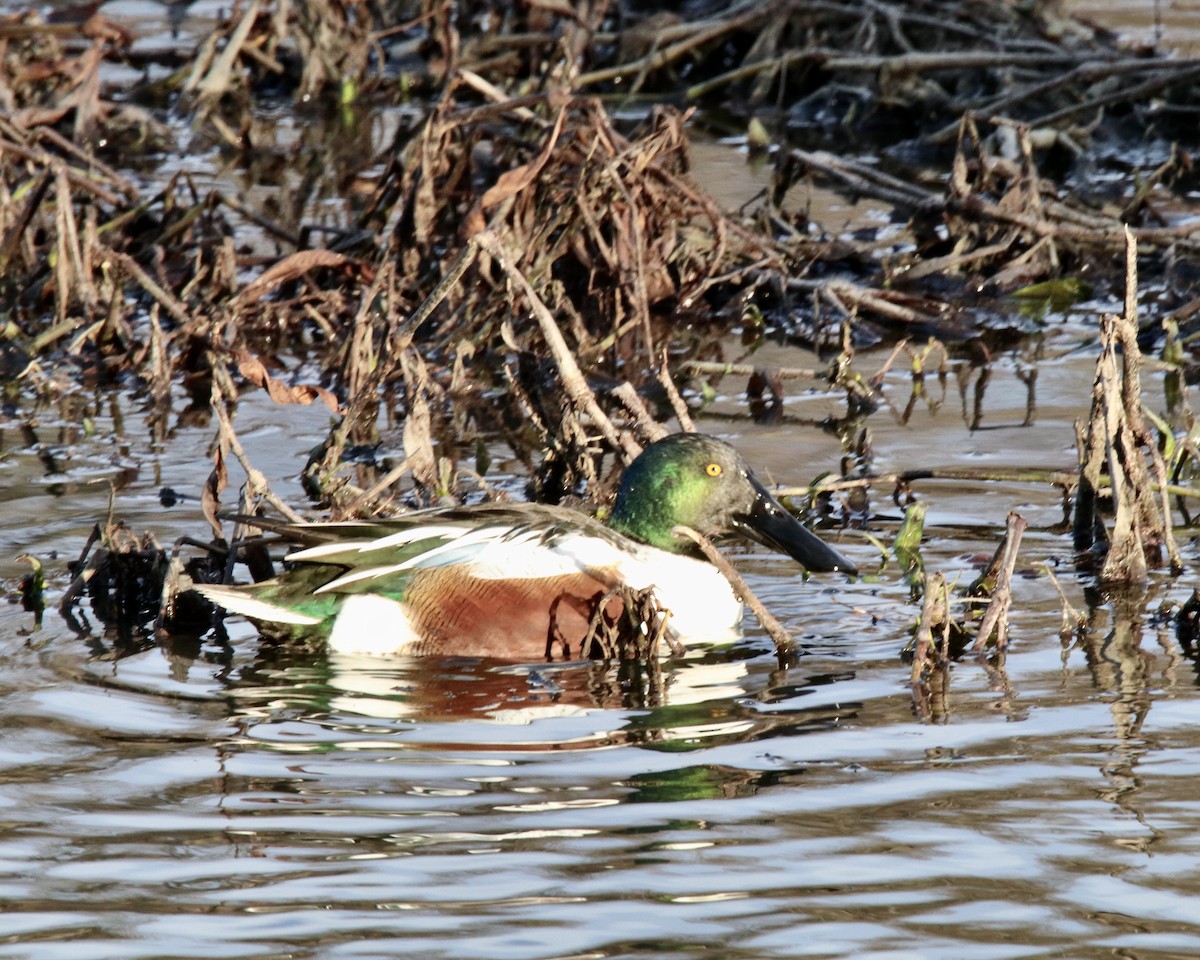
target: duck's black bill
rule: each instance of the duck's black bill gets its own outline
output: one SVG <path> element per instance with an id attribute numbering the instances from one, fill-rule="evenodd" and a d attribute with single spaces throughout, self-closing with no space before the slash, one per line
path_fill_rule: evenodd
<path id="1" fill-rule="evenodd" d="M 743 534 L 794 559 L 808 570 L 815 572 L 843 572 L 855 576 L 858 572 L 856 566 L 796 520 L 757 480 L 750 477 L 757 494 L 750 510 L 735 517 L 736 528 Z"/>

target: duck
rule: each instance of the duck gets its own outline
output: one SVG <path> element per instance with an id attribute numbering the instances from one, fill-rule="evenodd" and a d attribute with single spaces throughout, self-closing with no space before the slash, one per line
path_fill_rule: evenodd
<path id="1" fill-rule="evenodd" d="M 426 510 L 377 521 L 290 523 L 251 520 L 301 547 L 284 558 L 288 568 L 276 578 L 249 585 L 194 584 L 194 589 L 227 612 L 243 615 L 267 636 L 323 635 L 331 653 L 389 657 L 444 656 L 527 662 L 586 659 L 588 630 L 598 603 L 610 604 L 621 589 L 649 592 L 665 620 L 665 633 L 676 647 L 732 640 L 739 634 L 743 606 L 726 578 L 677 527 L 686 526 L 710 538 L 737 533 L 792 558 L 809 571 L 857 574 L 856 566 L 792 516 L 754 475 L 743 456 L 727 442 L 703 433 L 674 433 L 646 446 L 624 471 L 607 521 L 565 507 L 530 503 L 490 503 Z"/>

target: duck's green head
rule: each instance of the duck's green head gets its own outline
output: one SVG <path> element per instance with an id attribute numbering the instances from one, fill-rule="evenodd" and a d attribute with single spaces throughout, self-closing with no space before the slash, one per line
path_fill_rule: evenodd
<path id="1" fill-rule="evenodd" d="M 742 456 L 730 444 L 701 434 L 685 433 L 670 435 L 646 447 L 624 472 L 608 526 L 630 537 L 667 551 L 682 552 L 692 545 L 671 532 L 676 525 L 686 525 L 708 536 L 737 532 L 788 555 L 808 569 L 817 572 L 842 571 L 856 574 L 856 567 L 799 523 L 754 477 Z"/>

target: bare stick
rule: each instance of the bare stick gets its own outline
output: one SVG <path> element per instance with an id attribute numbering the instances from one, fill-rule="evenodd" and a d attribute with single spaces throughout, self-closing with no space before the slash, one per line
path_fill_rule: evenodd
<path id="1" fill-rule="evenodd" d="M 189 82 L 185 88 L 189 93 L 194 87 L 202 97 L 216 97 L 226 91 L 235 62 L 244 45 L 257 18 L 259 10 L 258 0 L 252 0 L 221 53 L 206 75 L 195 83 Z"/>
<path id="2" fill-rule="evenodd" d="M 963 468 L 919 468 L 911 470 L 868 477 L 831 479 L 807 486 L 784 487 L 774 490 L 776 497 L 809 497 L 815 492 L 831 492 L 883 485 L 906 485 L 919 480 L 961 480 L 1018 483 L 1045 483 L 1064 488 L 1073 488 L 1079 477 L 1074 471 L 1031 468 L 995 468 L 985 469 Z M 1200 496 L 1200 491 L 1184 488 L 1171 487 L 1170 493 L 1186 496 Z M 1105 493 L 1101 487 L 1098 492 Z"/>
<path id="3" fill-rule="evenodd" d="M 669 371 L 667 348 L 662 349 L 657 374 L 658 380 L 663 387 L 677 419 L 683 431 L 688 432 L 696 432 L 696 427 L 690 416 L 688 409 L 677 389 Z"/>
<path id="4" fill-rule="evenodd" d="M 1117 103 L 1142 100 L 1165 87 L 1190 81 L 1200 75 L 1200 65 L 1194 59 L 1179 63 L 1183 69 L 1166 70 L 1137 85 L 1131 86 L 1120 86 L 1113 92 L 1071 105 L 1033 120 L 1030 125 L 1036 127 L 1051 126 L 1078 115 L 1092 112 Z"/>
<path id="5" fill-rule="evenodd" d="M 748 13 L 711 26 L 693 24 L 688 26 L 699 27 L 692 35 L 686 38 L 631 62 L 582 74 L 577 78 L 575 86 L 579 88 L 629 75 L 643 75 L 667 65 L 698 47 L 727 34 L 752 25 L 764 19 L 769 13 L 769 5 L 751 4 Z"/>
<path id="6" fill-rule="evenodd" d="M 516 99 L 511 97 L 488 81 L 474 72 L 465 68 L 459 68 L 458 77 L 467 85 L 497 105 L 511 111 L 520 120 L 533 123 L 544 129 L 552 126 L 550 122 L 536 114 L 526 106 L 520 104 Z"/>
<path id="7" fill-rule="evenodd" d="M 933 323 L 937 318 L 891 300 L 885 293 L 841 279 L 829 279 L 819 284 L 818 290 L 821 295 L 848 314 L 845 304 L 852 306 L 855 310 L 862 309 L 870 310 L 885 317 L 905 323 L 919 325 Z M 797 281 L 789 281 L 787 286 L 792 287 L 799 285 L 803 288 L 807 286 L 807 282 Z"/>
<path id="8" fill-rule="evenodd" d="M 273 236 L 299 249 L 303 246 L 299 235 L 251 208 L 238 198 L 230 194 L 221 193 L 216 195 L 218 201 L 241 215 L 266 231 Z"/>
<path id="9" fill-rule="evenodd" d="M 852 70 L 871 71 L 885 69 L 896 75 L 951 69 L 987 68 L 1008 66 L 1021 67 L 1050 67 L 1076 65 L 1082 60 L 1082 56 L 1066 53 L 1012 53 L 992 51 L 956 51 L 932 53 L 915 53 L 900 55 L 844 55 L 830 51 L 822 63 L 827 70 Z"/>
<path id="10" fill-rule="evenodd" d="M 1049 577 L 1051 582 L 1058 594 L 1063 608 L 1063 620 L 1060 634 L 1064 636 L 1068 635 L 1072 628 L 1082 627 L 1087 621 L 1086 615 L 1078 610 L 1071 604 L 1049 564 L 1043 563 L 1043 570 Z"/>
<path id="11" fill-rule="evenodd" d="M 411 469 L 410 458 L 405 457 L 401 462 L 367 489 L 360 492 L 342 508 L 343 513 L 352 515 L 369 503 L 377 503 L 379 497 L 391 485 L 398 482 Z"/>
<path id="12" fill-rule="evenodd" d="M 1130 58 L 1117 62 L 1086 62 L 1070 71 L 1018 88 L 1008 88 L 1005 93 L 985 102 L 976 104 L 971 111 L 978 116 L 990 116 L 1002 111 L 1010 112 L 1013 105 L 1037 97 L 1043 97 L 1047 94 L 1075 83 L 1091 84 L 1124 74 L 1160 70 L 1168 65 L 1161 60 L 1148 60 Z M 925 139 L 932 143 L 945 143 L 956 140 L 961 122 L 960 117 Z"/>
<path id="13" fill-rule="evenodd" d="M 183 303 L 153 280 L 131 256 L 97 244 L 96 251 L 98 255 L 117 264 L 121 270 L 134 280 L 174 319 L 184 326 L 192 322 L 196 319 Z"/>
<path id="14" fill-rule="evenodd" d="M 232 426 L 227 405 L 229 398 L 236 398 L 237 392 L 230 379 L 227 369 L 213 357 L 212 409 L 218 421 L 218 436 L 220 442 L 226 442 L 246 473 L 248 480 L 274 508 L 293 523 L 302 523 L 304 519 L 272 491 L 266 476 L 251 463 Z"/>
<path id="15" fill-rule="evenodd" d="M 653 442 L 666 436 L 670 432 L 653 417 L 631 383 L 626 381 L 610 392 L 634 415 L 639 430 L 649 441 Z"/>
<path id="16" fill-rule="evenodd" d="M 1009 512 L 1007 520 L 1007 530 L 1003 541 L 991 565 L 995 569 L 990 569 L 985 576 L 994 576 L 995 584 L 991 592 L 991 599 L 980 625 L 973 649 L 976 654 L 982 653 L 994 632 L 996 649 L 1002 650 L 1006 648 L 1008 633 L 1008 613 L 1011 603 L 1011 593 L 1012 577 L 1022 535 L 1027 525 L 1026 519 L 1014 512 Z"/>
<path id="17" fill-rule="evenodd" d="M 793 148 L 788 155 L 788 159 L 801 165 L 805 168 L 837 179 L 852 191 L 885 200 L 905 210 L 932 210 L 940 208 L 942 200 L 939 195 L 867 166 L 824 151 L 806 151 Z"/>
<path id="18" fill-rule="evenodd" d="M 933 666 L 936 652 L 933 635 L 934 626 L 949 620 L 946 601 L 947 587 L 945 579 L 941 572 L 937 572 L 926 579 L 922 610 L 915 638 L 915 647 L 911 673 L 911 684 L 915 698 L 925 675 Z"/>
<path id="19" fill-rule="evenodd" d="M 104 187 L 100 182 L 83 171 L 69 165 L 65 168 L 72 187 L 86 191 L 113 207 L 120 207 L 122 203 L 121 197 Z M 28 160 L 40 165 L 51 166 L 56 158 L 44 149 L 32 149 L 10 141 L 0 138 L 0 153 L 11 153 L 23 159 Z"/>
<path id="20" fill-rule="evenodd" d="M 94 180 L 96 173 L 101 174 L 111 186 L 119 190 L 132 200 L 136 200 L 139 196 L 138 188 L 129 180 L 93 154 L 86 152 L 80 147 L 61 135 L 51 127 L 41 126 L 36 129 L 38 139 L 50 142 L 57 148 L 76 157 L 87 168 L 88 174 L 83 174 L 79 171 L 68 167 L 68 176 L 74 173 L 77 179 L 82 175 Z"/>
<path id="21" fill-rule="evenodd" d="M 439 283 L 413 314 L 401 325 L 399 332 L 409 333 L 416 330 L 433 312 L 476 259 L 478 248 L 477 243 L 469 243 L 459 255 L 447 274 Z M 393 332 L 393 341 L 397 335 Z"/>

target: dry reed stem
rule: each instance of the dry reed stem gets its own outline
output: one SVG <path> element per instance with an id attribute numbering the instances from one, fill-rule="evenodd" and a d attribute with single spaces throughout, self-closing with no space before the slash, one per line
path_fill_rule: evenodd
<path id="1" fill-rule="evenodd" d="M 816 290 L 822 298 L 848 316 L 855 316 L 859 310 L 867 310 L 903 324 L 920 325 L 933 325 L 938 318 L 935 314 L 923 312 L 898 301 L 912 299 L 906 295 L 893 291 L 876 290 L 843 279 L 833 279 L 816 284 Z M 809 281 L 789 280 L 789 286 L 798 289 L 811 289 Z"/>
<path id="2" fill-rule="evenodd" d="M 231 87 L 233 68 L 258 18 L 260 7 L 259 0 L 250 0 L 240 21 L 220 53 L 202 78 L 194 78 L 195 82 L 191 81 L 184 87 L 186 93 L 194 89 L 202 99 L 217 99 Z"/>
<path id="3" fill-rule="evenodd" d="M 823 493 L 886 486 L 903 489 L 920 480 L 974 481 L 1008 483 L 1045 483 L 1068 490 L 1074 488 L 1080 479 L 1078 473 L 1064 470 L 1059 471 L 1034 468 L 952 468 L 915 468 L 907 471 L 852 478 L 829 478 L 808 486 L 783 487 L 775 491 L 776 496 L 804 498 Z M 1102 485 L 1098 490 L 1102 494 L 1106 491 Z"/>
<path id="4" fill-rule="evenodd" d="M 918 695 L 925 678 L 936 667 L 944 667 L 948 662 L 948 634 L 950 625 L 949 606 L 949 589 L 943 574 L 939 571 L 925 578 L 923 603 L 915 638 L 915 646 L 910 681 L 915 699 Z M 941 630 L 942 648 L 939 654 L 934 634 Z"/>
<path id="5" fill-rule="evenodd" d="M 96 247 L 96 254 L 104 261 L 110 261 L 132 279 L 162 307 L 175 321 L 184 326 L 190 326 L 195 318 L 185 305 L 173 295 L 164 289 L 144 271 L 142 267 L 130 256 L 101 244 Z"/>
<path id="6" fill-rule="evenodd" d="M 1082 114 L 1093 113 L 1119 103 L 1134 102 L 1148 98 L 1170 85 L 1189 83 L 1200 77 L 1200 62 L 1194 59 L 1175 62 L 1159 75 L 1134 86 L 1124 88 L 1071 105 L 1032 120 L 1030 126 L 1049 127 Z"/>
<path id="7" fill-rule="evenodd" d="M 406 456 L 399 464 L 381 477 L 373 484 L 340 506 L 340 512 L 344 517 L 356 516 L 366 509 L 375 514 L 385 504 L 381 497 L 387 489 L 398 482 L 412 470 L 411 459 Z"/>
<path id="8" fill-rule="evenodd" d="M 66 174 L 72 188 L 89 194 L 99 201 L 113 207 L 120 207 L 122 203 L 121 197 L 112 191 L 92 173 L 67 164 L 65 168 Z M 51 168 L 63 162 L 52 153 L 43 149 L 24 146 L 11 139 L 0 139 L 0 156 L 8 154 L 29 162 L 42 169 Z M 119 190 L 123 188 L 124 180 L 116 184 Z"/>
<path id="9" fill-rule="evenodd" d="M 214 198 L 222 204 L 261 228 L 271 235 L 293 247 L 299 249 L 303 244 L 300 234 L 287 228 L 253 208 L 237 197 L 226 193 L 217 193 Z"/>
<path id="10" fill-rule="evenodd" d="M 1148 478 L 1139 478 L 1143 492 L 1142 513 L 1146 523 L 1156 525 L 1167 550 L 1172 572 L 1181 573 L 1183 566 L 1173 534 L 1166 468 L 1155 436 L 1148 427 L 1143 412 L 1143 397 L 1140 374 L 1142 355 L 1137 339 L 1137 290 L 1137 239 L 1126 226 L 1126 280 L 1124 310 L 1120 331 L 1122 351 L 1122 406 L 1126 413 L 1137 444 L 1149 455 L 1161 497 L 1161 513 L 1152 507 L 1153 500 L 1148 494 L 1151 484 Z"/>
<path id="11" fill-rule="evenodd" d="M 303 518 L 271 491 L 269 481 L 263 473 L 253 466 L 232 425 L 228 404 L 236 401 L 237 392 L 227 369 L 217 357 L 212 356 L 212 408 L 218 424 L 217 444 L 232 451 L 247 475 L 247 483 L 256 496 L 260 496 L 273 506 L 279 513 L 293 523 L 303 523 Z"/>
<path id="12" fill-rule="evenodd" d="M 638 433 L 646 438 L 648 442 L 653 442 L 666 436 L 669 432 L 666 427 L 656 421 L 647 408 L 631 383 L 626 381 L 610 391 L 612 396 L 621 402 L 634 417 Z"/>
<path id="13" fill-rule="evenodd" d="M 683 432 L 695 432 L 696 428 L 686 404 L 680 394 L 670 374 L 667 351 L 664 347 L 660 354 L 657 376 Z"/>
<path id="14" fill-rule="evenodd" d="M 1013 511 L 1007 516 L 1006 533 L 991 562 L 981 579 L 994 583 L 990 590 L 991 598 L 982 618 L 973 647 L 975 653 L 981 656 L 994 634 L 996 648 L 1001 651 L 1006 649 L 1009 630 L 1008 615 L 1012 598 L 1012 580 L 1022 535 L 1027 526 L 1026 519 Z"/>
<path id="15" fill-rule="evenodd" d="M 703 45 L 718 40 L 726 35 L 753 25 L 770 15 L 770 5 L 751 4 L 749 12 L 714 24 L 702 22 L 687 25 L 695 32 L 689 36 L 634 61 L 581 74 L 575 78 L 576 89 L 631 75 L 642 75 L 670 64 Z"/>
<path id="16" fill-rule="evenodd" d="M 1166 545 L 1172 569 L 1182 569 L 1172 530 L 1166 471 L 1154 437 L 1147 427 L 1143 416 L 1140 377 L 1141 354 L 1137 342 L 1136 304 L 1137 292 L 1137 240 L 1133 231 L 1126 231 L 1126 295 L 1123 315 L 1106 315 L 1100 320 L 1101 350 L 1096 366 L 1091 413 L 1086 431 L 1081 431 L 1079 481 L 1074 522 L 1076 550 L 1090 548 L 1096 533 L 1104 534 L 1096 506 L 1102 471 L 1107 469 L 1115 515 L 1100 579 L 1111 584 L 1143 581 L 1147 576 L 1147 552 L 1157 553 L 1159 545 Z M 1158 482 L 1153 483 L 1146 465 L 1149 458 Z M 1161 508 L 1154 497 L 1156 484 L 1161 497 Z"/>
<path id="17" fill-rule="evenodd" d="M 401 364 L 406 390 L 407 413 L 402 429 L 404 451 L 411 468 L 411 473 L 426 501 L 433 502 L 448 491 L 440 489 L 439 476 L 439 462 L 433 447 L 433 419 L 429 400 L 431 387 L 427 367 L 417 351 L 409 349 L 401 353 Z"/>
<path id="18" fill-rule="evenodd" d="M 1042 568 L 1049 578 L 1059 596 L 1062 607 L 1062 623 L 1060 629 L 1060 636 L 1065 637 L 1069 636 L 1077 629 L 1087 625 L 1087 615 L 1074 607 L 1069 601 L 1049 563 L 1043 563 Z"/>
<path id="19" fill-rule="evenodd" d="M 704 376 L 753 376 L 764 368 L 752 364 L 719 362 L 713 361 L 687 360 L 682 364 L 684 370 L 695 375 Z M 822 382 L 827 382 L 832 378 L 833 364 L 823 370 L 802 368 L 784 367 L 773 368 L 773 372 L 781 379 L 801 379 Z"/>

